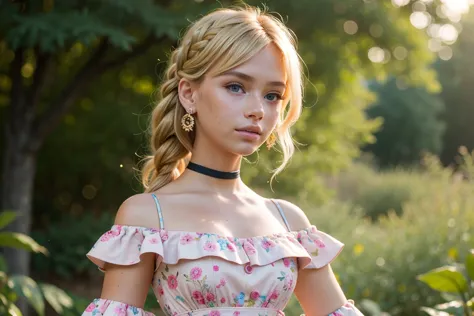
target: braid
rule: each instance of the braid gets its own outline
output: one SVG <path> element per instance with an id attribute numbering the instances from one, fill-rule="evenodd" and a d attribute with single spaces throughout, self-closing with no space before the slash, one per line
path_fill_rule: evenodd
<path id="1" fill-rule="evenodd" d="M 175 123 L 176 119 L 180 120 L 182 115 L 184 115 L 184 109 L 179 105 L 178 90 L 178 84 L 180 79 L 178 75 L 178 64 L 183 62 L 180 58 L 181 51 L 178 49 L 173 52 L 168 70 L 166 72 L 166 79 L 161 88 L 161 100 L 153 111 L 152 115 L 151 138 L 151 149 L 152 155 L 146 158 L 142 171 L 142 182 L 147 192 L 155 191 L 177 178 L 184 169 L 185 165 L 184 159 L 190 152 L 190 143 L 189 136 L 185 135 L 176 135 L 182 131 L 175 129 Z M 188 137 L 184 141 L 188 148 L 177 138 Z"/>

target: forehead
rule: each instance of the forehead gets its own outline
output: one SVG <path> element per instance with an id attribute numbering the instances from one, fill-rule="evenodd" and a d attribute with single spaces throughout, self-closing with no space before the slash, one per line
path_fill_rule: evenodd
<path id="1" fill-rule="evenodd" d="M 257 81 L 267 82 L 280 81 L 286 83 L 287 79 L 286 63 L 283 55 L 279 48 L 275 44 L 271 43 L 262 49 L 248 60 L 245 62 L 229 70 L 240 72 L 255 79 Z M 222 75 L 221 73 L 216 75 Z"/>

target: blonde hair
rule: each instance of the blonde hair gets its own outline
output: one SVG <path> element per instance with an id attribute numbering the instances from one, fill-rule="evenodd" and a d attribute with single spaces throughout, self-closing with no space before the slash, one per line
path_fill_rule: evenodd
<path id="1" fill-rule="evenodd" d="M 183 172 L 191 155 L 195 134 L 186 132 L 181 128 L 181 119 L 186 113 L 178 98 L 178 84 L 181 78 L 200 82 L 212 66 L 219 74 L 236 67 L 250 59 L 270 43 L 274 43 L 280 50 L 285 60 L 287 75 L 287 90 L 283 102 L 283 106 L 276 130 L 277 142 L 281 147 L 283 155 L 283 162 L 274 172 L 272 178 L 283 170 L 294 152 L 294 144 L 290 132 L 290 128 L 300 116 L 302 104 L 302 75 L 300 59 L 296 49 L 296 39 L 288 28 L 277 18 L 257 8 L 246 6 L 241 8 L 219 9 L 206 15 L 191 25 L 177 47 L 172 53 L 161 90 L 161 99 L 152 112 L 151 125 L 151 155 L 146 157 L 142 169 L 142 181 L 146 192 L 155 191 L 174 180 Z"/>

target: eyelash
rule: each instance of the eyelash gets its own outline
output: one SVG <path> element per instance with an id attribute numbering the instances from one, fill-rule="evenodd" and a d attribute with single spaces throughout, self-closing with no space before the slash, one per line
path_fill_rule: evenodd
<path id="1" fill-rule="evenodd" d="M 236 93 L 230 89 L 231 87 L 235 86 L 239 87 L 243 92 L 244 90 L 241 84 L 235 83 L 231 83 L 225 86 L 225 88 L 231 92 L 232 92 Z M 266 95 L 270 95 L 269 94 L 275 95 L 276 99 L 276 100 L 269 102 L 275 102 L 283 99 L 282 95 L 278 93 L 270 93 Z"/>

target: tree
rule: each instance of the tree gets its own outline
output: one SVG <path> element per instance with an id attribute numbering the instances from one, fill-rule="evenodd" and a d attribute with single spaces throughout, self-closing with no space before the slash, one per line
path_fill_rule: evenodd
<path id="1" fill-rule="evenodd" d="M 443 89 L 441 97 L 446 105 L 446 110 L 442 113 L 442 117 L 446 124 L 446 132 L 443 139 L 443 149 L 441 157 L 444 164 L 450 164 L 454 163 L 460 146 L 465 146 L 470 150 L 474 149 L 474 126 L 473 122 L 474 118 L 474 64 L 472 63 L 474 52 L 474 39 L 472 35 L 474 32 L 474 12 L 471 11 L 469 18 L 466 18 L 462 24 L 463 30 L 453 48 L 453 56 L 449 61 L 442 60 L 438 63 L 437 67 L 440 79 Z"/>
<path id="2" fill-rule="evenodd" d="M 0 17 L 1 69 L 2 77 L 7 79 L 7 106 L 4 110 L 3 119 L 5 123 L 2 156 L 1 209 L 14 211 L 22 215 L 8 227 L 15 232 L 28 233 L 31 225 L 32 193 L 37 165 L 36 161 L 38 153 L 46 139 L 76 103 L 82 94 L 105 72 L 123 65 L 145 52 L 152 46 L 162 42 L 173 43 L 184 24 L 188 13 L 196 14 L 196 5 L 182 2 L 142 0 L 133 2 L 124 0 L 105 1 L 8 1 L 2 0 Z M 29 253 L 6 249 L 8 265 L 12 267 L 12 272 L 28 275 Z"/>
<path id="3" fill-rule="evenodd" d="M 407 165 L 418 164 L 424 153 L 440 154 L 445 123 L 440 120 L 440 114 L 444 109 L 444 104 L 438 95 L 429 94 L 425 89 L 417 87 L 405 87 L 402 82 L 397 82 L 396 78 L 391 78 L 386 84 L 373 84 L 373 90 L 378 94 L 378 101 L 367 110 L 369 117 L 382 117 L 384 121 L 382 128 L 375 134 L 377 141 L 366 148 L 375 155 L 381 166 Z"/>

